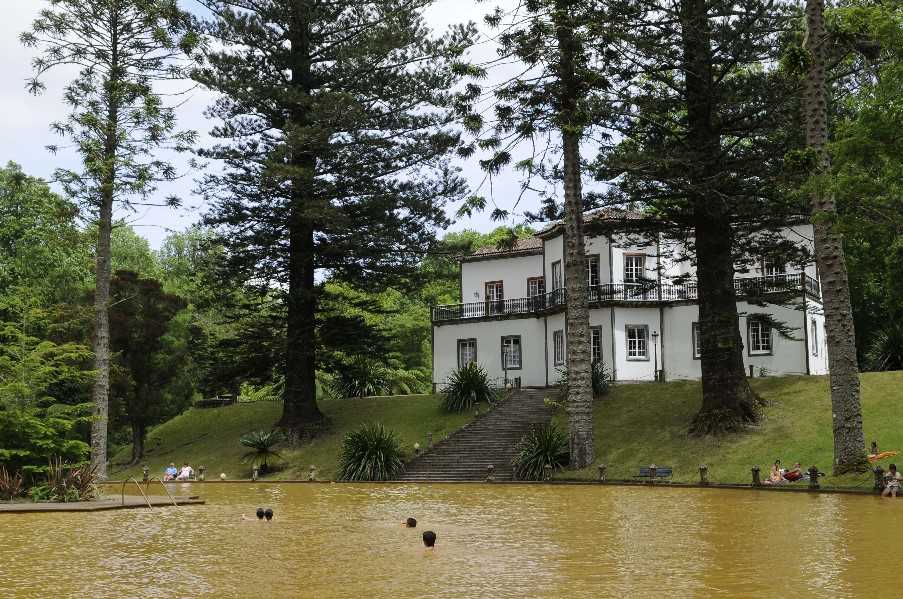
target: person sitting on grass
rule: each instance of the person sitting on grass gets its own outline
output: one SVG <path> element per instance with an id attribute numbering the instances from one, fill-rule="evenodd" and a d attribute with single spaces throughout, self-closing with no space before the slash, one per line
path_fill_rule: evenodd
<path id="1" fill-rule="evenodd" d="M 406 519 L 406 521 L 402 524 L 407 528 L 416 528 L 417 524 L 417 520 L 412 517 L 410 517 Z"/>
<path id="2" fill-rule="evenodd" d="M 423 544 L 427 550 L 432 550 L 435 548 L 435 544 L 437 536 L 435 532 L 431 531 L 425 531 L 422 536 Z"/>
<path id="3" fill-rule="evenodd" d="M 790 482 L 794 482 L 802 479 L 804 475 L 801 467 L 801 463 L 798 462 L 794 464 L 793 468 L 785 472 L 783 476 L 786 481 Z"/>
<path id="4" fill-rule="evenodd" d="M 778 485 L 784 483 L 783 473 L 780 460 L 776 460 L 771 468 L 769 478 L 762 483 L 769 485 Z"/>
<path id="5" fill-rule="evenodd" d="M 177 480 L 188 480 L 192 478 L 194 473 L 192 468 L 188 463 L 184 463 L 177 477 Z"/>
<path id="6" fill-rule="evenodd" d="M 174 463 L 171 462 L 164 472 L 163 481 L 170 481 L 176 478 L 178 471 Z"/>
<path id="7" fill-rule="evenodd" d="M 885 486 L 882 492 L 882 497 L 890 496 L 896 498 L 900 486 L 900 482 L 903 477 L 899 471 L 898 473 L 896 464 L 890 464 L 889 469 L 885 476 Z"/>

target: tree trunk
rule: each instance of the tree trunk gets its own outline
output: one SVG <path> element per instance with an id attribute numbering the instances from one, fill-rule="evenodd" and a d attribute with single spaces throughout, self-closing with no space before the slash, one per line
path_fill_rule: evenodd
<path id="1" fill-rule="evenodd" d="M 836 217 L 836 208 L 833 195 L 817 189 L 809 198 L 814 230 L 815 255 L 820 274 L 830 375 L 834 448 L 834 474 L 864 471 L 867 467 L 860 401 L 860 392 L 855 343 L 855 333 L 851 307 L 849 286 L 841 235 L 832 228 Z M 802 105 L 807 146 L 814 151 L 816 159 L 814 176 L 826 175 L 830 169 L 830 159 L 824 147 L 828 138 L 827 94 L 825 80 L 825 41 L 827 36 L 824 25 L 824 0 L 806 0 L 807 29 L 806 48 L 811 57 L 805 79 Z"/>
<path id="2" fill-rule="evenodd" d="M 683 0 L 680 9 L 683 51 L 683 68 L 686 84 L 688 134 L 686 155 L 688 190 L 693 196 L 695 220 L 695 242 L 696 246 L 703 402 L 691 425 L 691 433 L 699 435 L 727 433 L 739 430 L 758 419 L 758 401 L 745 376 L 736 300 L 733 284 L 734 272 L 730 216 L 720 202 L 711 173 L 719 173 L 720 135 L 713 118 L 714 107 L 718 101 L 714 87 L 712 68 L 711 32 L 706 0 Z"/>
<path id="3" fill-rule="evenodd" d="M 580 140 L 582 128 L 578 112 L 577 99 L 580 92 L 576 76 L 575 58 L 577 45 L 570 22 L 569 3 L 565 0 L 557 0 L 555 11 L 555 23 L 560 55 L 561 118 L 564 170 L 564 221 L 566 312 L 566 353 L 568 378 L 567 399 L 569 434 L 570 466 L 574 468 L 584 468 L 592 464 L 594 455 L 593 400 L 589 341 L 589 315 L 587 305 L 586 263 L 582 213 L 583 209 L 580 168 Z"/>
<path id="4" fill-rule="evenodd" d="M 132 422 L 131 426 L 132 430 L 132 448 L 131 465 L 136 465 L 144 457 L 145 447 L 146 429 L 144 423 Z"/>
<path id="5" fill-rule="evenodd" d="M 317 303 L 315 284 L 315 253 L 314 226 L 307 214 L 311 200 L 316 160 L 313 155 L 305 151 L 294 153 L 290 151 L 292 196 L 288 222 L 289 245 L 289 284 L 287 298 L 287 336 L 286 340 L 284 404 L 282 416 L 277 425 L 285 429 L 290 441 L 294 442 L 303 437 L 315 435 L 324 418 L 316 403 L 316 349 L 315 322 Z M 296 2 L 292 28 L 292 46 L 293 54 L 292 85 L 305 97 L 309 95 L 311 88 L 309 21 L 306 3 Z M 304 127 L 309 120 L 307 108 L 301 101 L 285 128 Z"/>
<path id="6" fill-rule="evenodd" d="M 117 168 L 119 93 L 118 32 L 118 7 L 114 7 L 111 13 L 110 31 L 111 35 L 110 45 L 111 49 L 108 91 L 108 102 L 104 136 L 104 173 L 100 188 L 100 200 L 96 257 L 94 312 L 95 327 L 93 348 L 95 356 L 94 368 L 96 375 L 92 393 L 94 403 L 91 436 L 91 461 L 100 480 L 107 479 L 107 450 L 110 374 L 110 335 L 109 318 L 111 263 L 111 239 L 113 208 Z"/>

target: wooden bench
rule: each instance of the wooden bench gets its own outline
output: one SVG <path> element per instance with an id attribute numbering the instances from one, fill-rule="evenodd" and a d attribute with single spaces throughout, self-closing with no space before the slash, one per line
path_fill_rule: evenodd
<path id="1" fill-rule="evenodd" d="M 650 466 L 648 467 L 640 467 L 639 474 L 634 476 L 634 478 L 646 480 L 651 482 L 655 482 L 660 479 L 669 483 L 673 473 L 672 467 L 668 466 Z"/>

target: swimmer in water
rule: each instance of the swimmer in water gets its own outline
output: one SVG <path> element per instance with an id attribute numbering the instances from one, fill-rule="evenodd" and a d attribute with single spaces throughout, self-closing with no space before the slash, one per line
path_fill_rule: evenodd
<path id="1" fill-rule="evenodd" d="M 259 507 L 256 511 L 256 520 L 259 521 L 263 521 L 266 513 L 264 509 Z M 255 519 L 247 517 L 242 513 L 242 519 L 248 521 L 254 521 Z"/>
<path id="2" fill-rule="evenodd" d="M 410 518 L 408 518 L 401 524 L 407 528 L 416 528 L 417 524 L 417 520 L 413 517 L 409 517 Z"/>
<path id="3" fill-rule="evenodd" d="M 431 531 L 425 531 L 422 536 L 423 544 L 427 550 L 432 550 L 435 548 L 435 544 L 437 536 L 435 532 Z"/>

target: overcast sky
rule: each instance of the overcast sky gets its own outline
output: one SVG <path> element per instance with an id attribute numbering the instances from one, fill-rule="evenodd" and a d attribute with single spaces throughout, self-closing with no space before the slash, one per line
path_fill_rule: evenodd
<path id="1" fill-rule="evenodd" d="M 47 90 L 40 96 L 32 96 L 25 91 L 24 84 L 31 71 L 30 62 L 34 55 L 34 50 L 22 47 L 18 40 L 19 33 L 29 28 L 38 11 L 47 5 L 46 0 L 0 0 L 3 7 L 3 18 L 0 22 L 0 106 L 3 122 L 0 138 L 0 160 L 20 163 L 27 174 L 49 179 L 57 166 L 78 167 L 78 158 L 70 151 L 62 150 L 54 156 L 44 148 L 52 143 L 61 145 L 66 142 L 49 131 L 49 123 L 66 118 L 67 110 L 61 99 L 63 88 L 73 71 L 57 70 L 46 77 Z M 189 170 L 187 165 L 188 155 L 173 159 L 185 175 L 178 181 L 159 189 L 159 198 L 173 193 L 183 198 L 183 206 L 177 209 L 159 208 L 144 208 L 136 214 L 124 214 L 139 233 L 157 248 L 170 230 L 181 230 L 198 221 L 205 208 L 201 200 L 192 194 L 198 174 Z M 504 4 L 511 0 L 500 0 L 478 4 L 467 0 L 438 0 L 426 15 L 433 30 L 442 31 L 451 23 L 475 21 L 485 33 L 482 18 L 495 4 Z M 209 141 L 207 134 L 212 124 L 202 113 L 214 96 L 203 90 L 195 90 L 178 111 L 180 128 L 197 130 L 201 135 L 201 146 Z M 485 184 L 479 193 L 492 197 L 500 207 L 510 208 L 519 191 L 516 175 L 505 172 L 494 180 L 491 190 Z M 455 222 L 451 229 L 471 228 L 482 231 L 490 230 L 499 224 L 490 222 L 488 212 Z M 459 164 L 474 191 L 485 178 L 477 165 L 473 162 Z M 492 43 L 484 42 L 474 49 L 472 59 L 480 61 L 496 56 Z M 520 208 L 535 208 L 536 199 L 522 202 Z M 182 0 L 183 5 L 190 8 L 192 0 Z M 452 216 L 457 206 L 451 206 L 448 213 Z"/>

